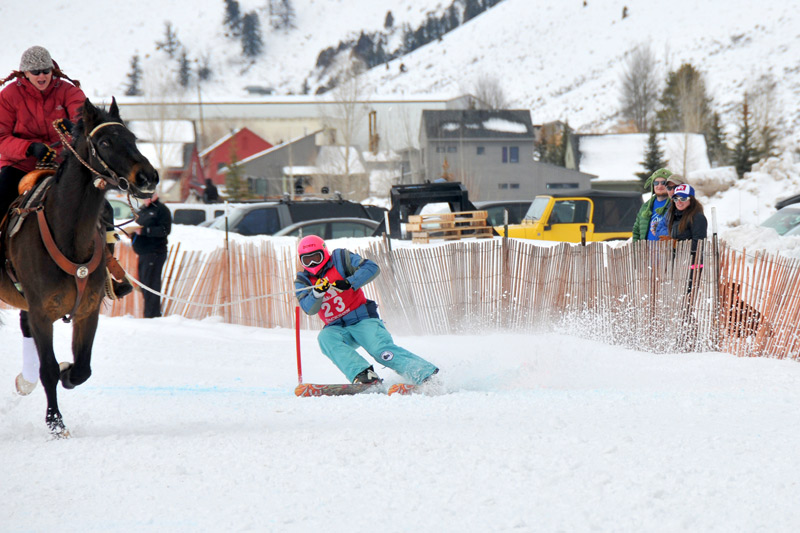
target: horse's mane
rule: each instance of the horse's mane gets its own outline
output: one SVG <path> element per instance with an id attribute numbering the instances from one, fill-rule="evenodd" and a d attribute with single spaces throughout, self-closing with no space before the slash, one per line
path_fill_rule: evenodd
<path id="1" fill-rule="evenodd" d="M 74 149 L 78 150 L 82 143 L 85 143 L 87 134 L 83 116 L 83 106 L 79 110 L 79 120 L 73 126 L 70 132 L 72 138 L 71 145 Z M 107 111 L 96 106 L 96 109 L 99 114 L 99 119 L 98 124 L 109 122 L 122 122 L 121 120 L 114 117 Z M 59 165 L 54 179 L 57 183 L 64 171 L 65 165 Z M 61 149 L 66 159 L 75 156 L 66 146 Z"/>

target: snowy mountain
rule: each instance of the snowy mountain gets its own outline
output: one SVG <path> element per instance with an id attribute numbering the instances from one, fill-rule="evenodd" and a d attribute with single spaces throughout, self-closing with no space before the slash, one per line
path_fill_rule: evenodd
<path id="1" fill-rule="evenodd" d="M 778 98 L 785 130 L 795 141 L 800 133 L 800 37 L 800 1 L 688 0 L 574 0 L 558 2 L 539 0 L 504 0 L 440 38 L 405 56 L 370 70 L 364 77 L 374 95 L 423 95 L 468 93 L 482 76 L 498 79 L 513 107 L 532 109 L 534 123 L 563 118 L 582 132 L 609 132 L 618 120 L 619 79 L 627 55 L 638 44 L 649 43 L 657 58 L 661 76 L 689 61 L 705 74 L 708 89 L 730 132 L 734 130 L 735 110 L 750 82 L 765 74 L 778 80 Z M 192 65 L 208 65 L 213 78 L 202 86 L 203 100 L 262 97 L 249 95 L 245 87 L 273 88 L 276 94 L 300 94 L 305 85 L 311 93 L 327 82 L 326 73 L 315 67 L 321 50 L 358 38 L 361 32 L 383 35 L 390 52 L 401 44 L 404 28 L 417 28 L 429 15 L 441 16 L 452 1 L 410 0 L 291 0 L 296 14 L 293 29 L 272 30 L 266 0 L 240 0 L 240 12 L 257 14 L 263 34 L 263 52 L 254 63 L 243 60 L 241 41 L 226 35 L 223 0 L 202 2 L 143 0 L 133 3 L 111 3 L 89 0 L 77 4 L 60 0 L 44 0 L 34 9 L 20 1 L 0 4 L 0 17 L 5 22 L 0 64 L 9 71 L 17 66 L 23 50 L 34 43 L 46 46 L 69 75 L 82 81 L 89 97 L 103 99 L 124 94 L 133 55 L 139 55 L 144 72 L 143 87 L 153 93 L 177 90 L 178 53 L 172 60 L 155 45 L 165 37 L 165 23 L 170 22 Z M 387 13 L 392 11 L 393 29 L 385 29 Z"/>

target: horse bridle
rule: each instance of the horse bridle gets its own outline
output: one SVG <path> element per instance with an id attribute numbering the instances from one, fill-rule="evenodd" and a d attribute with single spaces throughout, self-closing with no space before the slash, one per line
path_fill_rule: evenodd
<path id="1" fill-rule="evenodd" d="M 110 185 L 118 188 L 122 191 L 128 191 L 130 187 L 129 179 L 117 175 L 103 159 L 98 152 L 94 144 L 93 137 L 95 133 L 103 127 L 116 125 L 128 129 L 125 125 L 119 122 L 106 122 L 97 126 L 86 136 L 89 147 L 89 159 L 95 158 L 109 175 L 103 174 L 96 170 L 79 155 L 67 139 L 65 135 L 56 125 L 57 120 L 53 125 L 63 145 L 69 149 L 81 164 L 89 170 L 95 177 L 93 184 L 97 189 L 104 190 Z"/>

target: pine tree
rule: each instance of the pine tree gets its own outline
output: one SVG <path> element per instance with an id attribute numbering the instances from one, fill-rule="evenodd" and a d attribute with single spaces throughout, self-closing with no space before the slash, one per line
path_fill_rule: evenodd
<path id="1" fill-rule="evenodd" d="M 186 52 L 183 52 L 179 60 L 178 79 L 179 85 L 184 88 L 186 88 L 189 86 L 191 79 L 191 67 L 190 62 L 187 56 Z"/>
<path id="2" fill-rule="evenodd" d="M 198 83 L 202 81 L 206 81 L 210 79 L 213 73 L 210 63 L 210 55 L 204 54 L 199 58 L 197 67 L 197 71 Z"/>
<path id="3" fill-rule="evenodd" d="M 128 84 L 125 93 L 128 96 L 140 96 L 142 93 L 140 86 L 142 75 L 142 71 L 139 62 L 139 55 L 134 55 L 131 59 L 131 71 L 127 74 L 128 80 Z"/>
<path id="4" fill-rule="evenodd" d="M 726 135 L 721 125 L 719 113 L 715 112 L 712 117 L 711 124 L 706 133 L 705 137 L 707 148 L 707 154 L 713 166 L 717 166 L 728 163 L 730 157 L 730 149 L 727 144 Z"/>
<path id="5" fill-rule="evenodd" d="M 231 158 L 225 180 L 226 188 L 226 196 L 229 201 L 239 201 L 251 198 L 249 188 L 246 180 L 244 179 L 242 170 L 238 165 L 238 157 L 235 150 L 231 150 L 230 154 Z"/>
<path id="6" fill-rule="evenodd" d="M 237 0 L 224 0 L 225 6 L 225 10 L 224 25 L 230 29 L 232 36 L 236 37 L 240 36 L 242 22 L 240 8 L 239 4 Z"/>
<path id="7" fill-rule="evenodd" d="M 689 63 L 681 65 L 679 69 L 668 74 L 667 84 L 662 94 L 660 101 L 661 108 L 656 114 L 659 130 L 663 132 L 680 132 L 703 133 L 711 122 L 710 99 L 707 95 L 705 85 L 702 74 Z"/>
<path id="8" fill-rule="evenodd" d="M 639 163 L 644 167 L 645 171 L 636 174 L 644 183 L 652 173 L 661 168 L 665 167 L 667 163 L 664 159 L 664 152 L 661 148 L 657 130 L 655 126 L 651 126 L 649 132 L 648 138 L 644 154 L 644 161 Z"/>
<path id="9" fill-rule="evenodd" d="M 260 24 L 256 13 L 250 12 L 245 15 L 242 21 L 242 50 L 244 55 L 251 58 L 258 56 L 262 51 L 263 47 L 263 43 L 261 35 Z"/>
<path id="10" fill-rule="evenodd" d="M 295 26 L 294 22 L 296 18 L 295 10 L 290 0 L 270 0 L 269 6 L 270 18 L 270 24 L 275 29 L 287 29 L 294 28 Z"/>
<path id="11" fill-rule="evenodd" d="M 180 48 L 181 44 L 177 36 L 177 32 L 173 28 L 171 22 L 167 21 L 165 23 L 165 31 L 164 40 L 156 42 L 156 49 L 165 51 L 170 58 L 174 58 L 177 51 Z"/>
<path id="12" fill-rule="evenodd" d="M 732 151 L 731 158 L 731 163 L 735 168 L 740 179 L 751 170 L 753 165 L 758 161 L 758 155 L 757 150 L 754 145 L 753 133 L 750 126 L 751 114 L 748 104 L 747 94 L 745 94 L 744 100 L 742 106 L 741 121 L 739 125 L 739 130 L 736 143 Z"/>
<path id="13" fill-rule="evenodd" d="M 391 11 L 387 11 L 386 18 L 385 16 L 384 28 L 388 30 L 389 30 L 393 27 L 394 23 L 394 18 Z"/>

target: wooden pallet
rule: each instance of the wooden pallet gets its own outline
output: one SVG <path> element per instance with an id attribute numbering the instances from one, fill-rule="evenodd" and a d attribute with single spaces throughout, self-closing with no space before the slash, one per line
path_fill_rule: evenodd
<path id="1" fill-rule="evenodd" d="M 488 216 L 488 211 L 469 211 L 462 212 L 420 215 L 409 215 L 409 221 L 406 225 L 406 231 L 412 233 L 412 243 L 428 243 L 431 239 L 458 240 L 466 237 L 483 238 L 492 238 L 492 228 L 487 226 L 486 220 Z"/>

